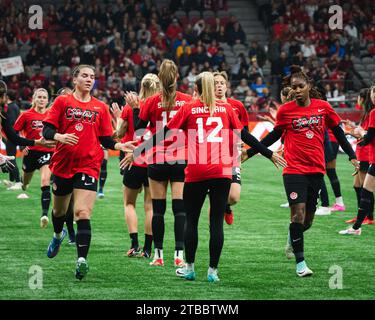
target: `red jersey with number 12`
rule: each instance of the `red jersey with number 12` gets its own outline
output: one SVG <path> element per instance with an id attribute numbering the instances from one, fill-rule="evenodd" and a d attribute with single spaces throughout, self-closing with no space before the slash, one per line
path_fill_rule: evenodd
<path id="1" fill-rule="evenodd" d="M 325 128 L 333 128 L 340 124 L 340 118 L 328 102 L 318 99 L 311 99 L 311 105 L 303 107 L 299 106 L 295 101 L 288 102 L 280 107 L 277 113 L 276 120 L 275 129 L 279 129 L 284 131 L 284 157 L 287 162 L 287 167 L 283 170 L 283 174 L 306 174 L 325 173 L 324 144 L 324 132 Z"/>
<path id="2" fill-rule="evenodd" d="M 183 129 L 188 137 L 187 143 L 188 147 L 188 163 L 185 172 L 185 182 L 193 182 L 219 178 L 232 178 L 232 171 L 233 159 L 229 148 L 233 148 L 233 143 L 230 138 L 230 134 L 235 130 L 241 131 L 243 126 L 234 112 L 231 105 L 217 101 L 215 111 L 210 117 L 210 111 L 200 100 L 194 100 L 180 108 L 176 115 L 168 122 L 167 127 L 170 129 Z"/>
<path id="3" fill-rule="evenodd" d="M 59 134 L 71 133 L 76 135 L 79 139 L 78 143 L 73 146 L 61 143 L 57 143 L 56 150 L 51 160 L 51 171 L 57 176 L 64 178 L 71 178 L 77 173 L 84 173 L 98 179 L 102 160 L 104 155 L 99 139 L 100 136 L 111 136 L 113 132 L 109 110 L 108 106 L 92 96 L 90 102 L 82 102 L 74 98 L 72 94 L 57 97 L 49 111 L 47 118 L 43 121 L 53 125 Z"/>

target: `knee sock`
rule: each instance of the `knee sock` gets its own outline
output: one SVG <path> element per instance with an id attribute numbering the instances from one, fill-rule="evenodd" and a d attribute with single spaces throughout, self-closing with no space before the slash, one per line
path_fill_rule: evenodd
<path id="1" fill-rule="evenodd" d="M 356 193 L 357 205 L 358 210 L 360 206 L 361 195 L 362 187 L 353 187 Z"/>
<path id="2" fill-rule="evenodd" d="M 145 234 L 145 240 L 143 250 L 149 252 L 147 253 L 151 253 L 152 247 L 152 242 L 153 236 L 148 234 Z"/>
<path id="3" fill-rule="evenodd" d="M 74 218 L 73 206 L 73 202 L 71 201 L 69 205 L 68 209 L 66 213 L 65 220 L 68 231 L 69 237 L 71 238 L 75 238 L 75 233 L 73 224 Z"/>
<path id="4" fill-rule="evenodd" d="M 61 234 L 65 220 L 65 215 L 60 217 L 57 217 L 55 216 L 53 210 L 52 213 L 52 221 L 55 234 L 55 236 Z"/>
<path id="5" fill-rule="evenodd" d="M 103 159 L 101 167 L 99 183 L 99 192 L 103 192 L 103 191 L 107 176 L 107 160 L 105 159 Z"/>
<path id="6" fill-rule="evenodd" d="M 82 257 L 86 259 L 89 250 L 91 239 L 91 227 L 90 220 L 87 219 L 77 220 L 77 228 L 76 241 L 78 258 Z"/>
<path id="7" fill-rule="evenodd" d="M 138 249 L 139 247 L 138 237 L 138 233 L 130 233 L 129 235 L 131 239 L 131 248 L 133 248 Z"/>
<path id="8" fill-rule="evenodd" d="M 172 209 L 174 216 L 174 223 L 175 245 L 175 250 L 178 251 L 182 251 L 184 248 L 184 238 L 185 226 L 186 216 L 185 212 L 184 203 L 182 199 L 173 199 L 172 202 Z"/>
<path id="9" fill-rule="evenodd" d="M 357 219 L 356 223 L 353 225 L 353 229 L 359 229 L 361 226 L 363 221 L 368 214 L 372 211 L 373 205 L 373 194 L 366 189 L 362 187 L 360 206 L 358 210 Z"/>
<path id="10" fill-rule="evenodd" d="M 340 183 L 338 177 L 336 173 L 336 169 L 333 168 L 325 170 L 327 171 L 327 176 L 328 176 L 333 190 L 336 198 L 341 198 L 341 192 Z M 340 203 L 338 204 L 342 204 L 344 203 Z"/>
<path id="11" fill-rule="evenodd" d="M 45 187 L 41 187 L 42 194 L 41 195 L 42 216 L 48 216 L 49 206 L 50 206 L 51 198 L 50 186 L 43 186 Z"/>
<path id="12" fill-rule="evenodd" d="M 367 216 L 369 219 L 373 220 L 374 218 L 374 195 L 375 194 L 371 193 L 371 197 L 370 210 Z"/>
<path id="13" fill-rule="evenodd" d="M 153 236 L 155 249 L 162 249 L 163 247 L 164 231 L 164 217 L 166 210 L 166 199 L 152 199 L 153 208 L 152 229 Z"/>
<path id="14" fill-rule="evenodd" d="M 327 190 L 325 182 L 323 178 L 320 194 L 321 204 L 322 207 L 328 207 L 329 205 L 329 199 Z"/>
<path id="15" fill-rule="evenodd" d="M 298 263 L 304 261 L 304 246 L 303 239 L 304 241 L 303 234 L 304 228 L 303 224 L 297 223 L 292 222 L 289 227 L 291 242 L 296 261 L 296 263 Z"/>

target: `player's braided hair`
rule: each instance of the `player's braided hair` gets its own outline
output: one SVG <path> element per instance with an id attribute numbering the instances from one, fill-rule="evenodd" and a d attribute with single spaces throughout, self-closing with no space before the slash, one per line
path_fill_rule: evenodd
<path id="1" fill-rule="evenodd" d="M 145 99 L 160 91 L 160 82 L 158 77 L 156 74 L 148 73 L 142 78 L 140 91 L 139 96 L 141 100 Z"/>
<path id="2" fill-rule="evenodd" d="M 375 90 L 375 86 L 371 87 L 373 88 L 365 88 L 360 90 L 359 97 L 365 100 L 364 101 L 363 107 L 364 105 L 364 111 L 361 120 L 361 124 L 364 120 L 369 114 L 374 107 L 375 107 L 371 99 L 371 91 L 374 90 Z"/>
<path id="3" fill-rule="evenodd" d="M 162 104 L 165 109 L 169 111 L 173 108 L 175 104 L 176 94 L 176 82 L 178 75 L 178 69 L 175 63 L 171 60 L 165 59 L 160 66 L 160 70 L 158 76 L 160 80 L 162 89 Z"/>
<path id="4" fill-rule="evenodd" d="M 290 75 L 285 76 L 282 81 L 282 86 L 284 87 L 291 86 L 291 82 L 292 78 L 296 78 L 304 80 L 307 83 L 311 85 L 311 90 L 310 88 L 309 94 L 310 98 L 320 99 L 324 99 L 323 95 L 322 94 L 318 89 L 317 87 L 313 86 L 312 85 L 312 81 L 302 69 L 300 66 L 296 65 L 292 65 L 291 67 L 290 65 Z"/>

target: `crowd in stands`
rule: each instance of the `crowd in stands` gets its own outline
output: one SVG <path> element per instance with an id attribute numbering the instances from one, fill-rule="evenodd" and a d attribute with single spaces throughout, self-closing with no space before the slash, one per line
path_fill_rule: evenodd
<path id="1" fill-rule="evenodd" d="M 327 2 L 319 0 L 294 1 L 286 0 L 259 1 L 259 16 L 270 33 L 270 42 L 266 48 L 253 39 L 246 39 L 246 35 L 236 17 L 230 14 L 230 0 L 171 0 L 168 6 L 157 7 L 157 0 L 118 0 L 110 2 L 95 0 L 88 2 L 81 0 L 66 0 L 63 6 L 50 5 L 44 8 L 43 30 L 30 30 L 28 26 L 28 5 L 8 0 L 0 0 L 1 7 L 0 16 L 0 59 L 21 54 L 26 72 L 4 78 L 10 88 L 18 93 L 17 99 L 25 102 L 30 101 L 33 90 L 38 87 L 44 87 L 53 95 L 63 86 L 71 86 L 71 70 L 78 64 L 92 64 L 98 69 L 94 95 L 107 102 L 123 102 L 123 91 L 137 91 L 142 77 L 149 72 L 157 73 L 163 58 L 174 59 L 180 68 L 179 90 L 191 94 L 196 75 L 203 71 L 227 71 L 231 81 L 230 92 L 243 101 L 249 110 L 257 111 L 266 108 L 270 101 L 270 85 L 281 82 L 281 77 L 288 74 L 291 63 L 301 65 L 308 74 L 327 91 L 327 97 L 335 102 L 336 106 L 347 107 L 345 103 L 345 93 L 354 89 L 353 77 L 357 75 L 351 57 L 373 56 L 375 52 L 375 13 L 373 1 L 339 1 L 344 9 L 344 30 L 330 30 L 327 23 L 330 16 Z M 240 54 L 236 63 L 228 65 L 222 44 L 232 45 L 241 44 L 246 46 L 248 54 Z M 271 65 L 271 77 L 265 77 L 263 69 L 268 60 Z M 204 11 L 211 11 L 216 14 L 204 19 Z M 190 15 L 191 10 L 200 11 L 200 17 Z M 185 11 L 186 15 L 175 15 L 180 10 Z"/>

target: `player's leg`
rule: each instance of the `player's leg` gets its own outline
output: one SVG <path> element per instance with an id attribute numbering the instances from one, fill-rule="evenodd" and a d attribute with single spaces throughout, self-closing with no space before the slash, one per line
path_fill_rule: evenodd
<path id="1" fill-rule="evenodd" d="M 331 161 L 327 162 L 327 170 L 326 168 L 327 175 L 330 181 L 336 199 L 335 202 L 334 206 L 332 208 L 333 211 L 345 211 L 345 207 L 342 196 L 340 182 L 336 172 L 336 160 L 338 152 L 339 147 L 338 143 L 333 143 L 331 142 L 334 157 Z"/>
<path id="2" fill-rule="evenodd" d="M 124 186 L 124 209 L 125 219 L 128 229 L 129 235 L 131 240 L 131 244 L 130 249 L 125 253 L 129 257 L 135 257 L 140 255 L 141 251 L 138 240 L 138 220 L 135 208 L 136 206 L 136 200 L 140 189 L 134 189 Z"/>
<path id="3" fill-rule="evenodd" d="M 59 250 L 61 244 L 67 233 L 63 228 L 65 220 L 65 215 L 68 208 L 71 197 L 73 190 L 73 179 L 68 179 L 62 178 L 54 175 L 53 180 L 53 188 L 52 186 L 53 198 L 52 223 L 53 223 L 54 233 L 53 238 L 50 243 L 47 252 L 47 257 L 52 258 L 56 256 Z"/>
<path id="4" fill-rule="evenodd" d="M 186 213 L 186 221 L 185 242 L 184 240 L 186 262 L 185 267 L 176 269 L 176 274 L 188 280 L 195 280 L 195 274 L 194 265 L 196 252 L 198 244 L 198 225 L 200 213 L 208 191 L 208 185 L 207 181 L 203 181 L 199 182 L 184 183 L 183 197 Z"/>
<path id="5" fill-rule="evenodd" d="M 95 178 L 88 175 L 79 173 L 74 176 L 73 180 L 74 212 L 75 218 L 77 225 L 76 241 L 77 251 L 77 255 L 76 278 L 80 280 L 85 276 L 88 271 L 87 255 L 89 251 L 91 240 L 91 225 L 90 221 L 93 208 L 95 203 L 97 186 L 98 182 Z"/>
<path id="6" fill-rule="evenodd" d="M 324 179 L 323 177 L 322 184 L 320 194 L 321 206 L 316 210 L 315 215 L 319 215 L 317 216 L 324 215 L 329 215 L 331 214 L 331 210 L 329 207 L 329 198 L 327 189 L 326 184 Z"/>
<path id="7" fill-rule="evenodd" d="M 68 207 L 65 218 L 65 222 L 67 227 L 69 237 L 69 241 L 68 244 L 72 245 L 76 245 L 76 237 L 74 227 L 74 198 L 72 194 Z"/>
<path id="8" fill-rule="evenodd" d="M 234 218 L 234 214 L 232 209 L 231 206 L 235 205 L 240 200 L 241 188 L 241 168 L 239 167 L 233 167 L 232 177 L 232 181 L 230 190 L 228 198 L 228 202 L 226 206 L 225 215 L 225 220 L 228 225 L 229 225 L 233 224 Z"/>
<path id="9" fill-rule="evenodd" d="M 207 277 L 209 282 L 215 282 L 219 281 L 217 268 L 218 266 L 224 241 L 223 220 L 228 197 L 231 186 L 231 180 L 227 179 L 214 179 L 209 181 L 209 187 L 210 191 L 209 195 L 211 211 L 210 220 L 210 236 L 209 245 L 210 259 L 208 273 Z"/>
<path id="10" fill-rule="evenodd" d="M 99 180 L 99 185 L 98 196 L 99 198 L 103 198 L 104 196 L 104 187 L 106 182 L 107 176 L 107 172 L 108 154 L 108 150 L 104 149 L 104 157 L 102 161 Z"/>
<path id="11" fill-rule="evenodd" d="M 365 161 L 361 161 L 360 164 L 360 168 L 357 175 L 354 176 L 353 188 L 354 188 L 356 194 L 357 204 L 357 213 L 360 206 L 361 194 L 363 185 L 369 166 L 369 162 Z M 354 224 L 357 219 L 357 215 L 354 218 L 344 221 L 349 224 Z M 373 211 L 371 211 L 368 218 L 371 218 L 373 221 Z"/>
<path id="12" fill-rule="evenodd" d="M 152 199 L 153 214 L 152 223 L 152 231 L 154 243 L 154 254 L 153 261 L 149 264 L 157 266 L 164 266 L 163 249 L 163 245 L 164 233 L 165 229 L 164 218 L 166 210 L 166 198 L 168 182 L 165 177 L 168 175 L 168 170 L 166 170 L 166 165 L 162 164 L 157 164 L 153 165 L 148 165 L 148 172 L 150 191 Z"/>
<path id="13" fill-rule="evenodd" d="M 40 221 L 40 225 L 42 228 L 46 228 L 49 222 L 48 215 L 51 199 L 50 184 L 51 176 L 51 172 L 49 168 L 48 164 L 42 166 L 39 170 L 40 170 L 41 182 L 41 199 L 42 213 Z"/>
<path id="14" fill-rule="evenodd" d="M 151 258 L 152 244 L 153 237 L 152 232 L 152 219 L 153 215 L 152 200 L 149 185 L 147 181 L 147 185 L 144 185 L 144 207 L 145 215 L 144 228 L 145 240 L 142 252 L 142 256 L 146 258 Z"/>

